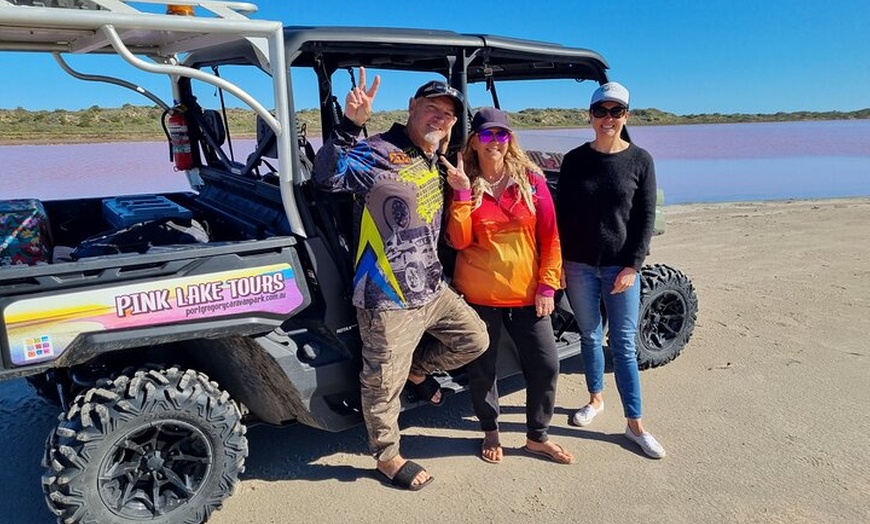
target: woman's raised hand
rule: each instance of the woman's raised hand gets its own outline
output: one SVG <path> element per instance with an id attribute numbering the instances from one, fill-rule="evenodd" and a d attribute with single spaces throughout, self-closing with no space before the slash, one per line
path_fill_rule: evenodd
<path id="1" fill-rule="evenodd" d="M 470 181 L 464 170 L 464 165 L 461 153 L 457 158 L 457 162 L 456 166 L 450 163 L 444 155 L 440 155 L 439 158 L 441 162 L 447 169 L 447 181 L 453 190 L 457 190 L 470 189 L 471 186 Z"/>
<path id="2" fill-rule="evenodd" d="M 358 126 L 362 127 L 372 115 L 372 104 L 379 87 L 380 81 L 379 75 L 376 75 L 372 83 L 371 87 L 367 89 L 365 67 L 359 67 L 359 81 L 358 86 L 353 88 L 347 95 L 345 105 L 345 116 Z"/>

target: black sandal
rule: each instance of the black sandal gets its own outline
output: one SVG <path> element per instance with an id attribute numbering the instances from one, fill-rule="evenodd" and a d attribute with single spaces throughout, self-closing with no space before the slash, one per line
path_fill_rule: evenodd
<path id="1" fill-rule="evenodd" d="M 424 468 L 415 462 L 407 460 L 396 473 L 393 478 L 389 478 L 385 473 L 378 469 L 375 470 L 382 481 L 389 486 L 412 491 L 419 491 L 431 483 L 435 479 L 431 475 L 427 480 L 420 484 L 413 484 L 414 480 L 420 472 L 425 471 Z"/>
<path id="2" fill-rule="evenodd" d="M 407 382 L 411 389 L 413 396 L 412 401 L 425 401 L 434 406 L 439 407 L 444 403 L 445 396 L 445 391 L 442 389 L 438 380 L 428 374 L 422 383 L 416 384 L 409 380 Z M 441 396 L 438 402 L 432 400 L 435 395 L 439 391 L 441 392 Z"/>

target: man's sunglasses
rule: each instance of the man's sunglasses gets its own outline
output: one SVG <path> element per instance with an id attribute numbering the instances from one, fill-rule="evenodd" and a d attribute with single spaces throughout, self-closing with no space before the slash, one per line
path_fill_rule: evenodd
<path id="1" fill-rule="evenodd" d="M 602 106 L 593 106 L 591 109 L 592 116 L 596 118 L 604 118 L 609 114 L 612 118 L 616 119 L 620 118 L 625 115 L 627 109 L 623 106 L 615 106 L 609 109 Z"/>
<path id="2" fill-rule="evenodd" d="M 432 81 L 419 88 L 414 98 L 424 97 L 431 98 L 438 96 L 448 96 L 453 97 L 456 101 L 461 102 L 463 99 L 462 94 L 456 89 L 444 82 L 438 81 Z"/>
<path id="3" fill-rule="evenodd" d="M 506 143 L 509 141 L 511 134 L 508 130 L 501 129 L 494 133 L 491 129 L 487 129 L 479 132 L 478 137 L 481 143 L 488 143 L 495 139 L 500 143 Z"/>

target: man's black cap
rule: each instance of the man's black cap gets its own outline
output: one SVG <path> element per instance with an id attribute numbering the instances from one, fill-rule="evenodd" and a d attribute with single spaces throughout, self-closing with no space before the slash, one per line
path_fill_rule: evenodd
<path id="1" fill-rule="evenodd" d="M 414 98 L 434 98 L 444 96 L 451 98 L 454 103 L 456 116 L 462 115 L 464 108 L 464 100 L 462 95 L 459 91 L 443 81 L 433 80 L 421 86 L 415 93 Z"/>

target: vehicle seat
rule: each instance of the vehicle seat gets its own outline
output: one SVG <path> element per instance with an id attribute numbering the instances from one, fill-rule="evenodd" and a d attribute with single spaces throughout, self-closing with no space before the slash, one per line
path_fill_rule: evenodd
<path id="1" fill-rule="evenodd" d="M 277 143 L 276 138 L 273 130 L 272 130 L 261 116 L 257 115 L 256 120 L 257 151 L 259 151 L 261 156 L 264 156 L 270 158 L 278 158 Z"/>
<path id="2" fill-rule="evenodd" d="M 207 165 L 222 168 L 233 171 L 238 169 L 240 165 L 230 159 L 222 149 L 222 145 L 226 142 L 227 136 L 222 115 L 219 111 L 211 109 L 205 109 L 196 118 L 200 132 L 201 139 L 200 142 L 202 151 Z"/>
<path id="3" fill-rule="evenodd" d="M 212 138 L 215 145 L 220 146 L 224 144 L 226 140 L 226 132 L 221 114 L 217 110 L 209 109 L 203 110 L 202 116 L 203 132 L 207 134 Z"/>
<path id="4" fill-rule="evenodd" d="M 277 149 L 277 142 L 275 134 L 262 117 L 257 115 L 255 124 L 256 128 L 256 148 L 247 158 L 244 173 L 257 178 L 270 179 L 274 178 L 274 182 L 277 183 L 276 169 L 265 160 L 266 157 L 271 158 L 277 158 L 278 154 Z M 265 164 L 270 170 L 265 173 L 260 173 L 260 164 Z"/>

